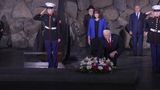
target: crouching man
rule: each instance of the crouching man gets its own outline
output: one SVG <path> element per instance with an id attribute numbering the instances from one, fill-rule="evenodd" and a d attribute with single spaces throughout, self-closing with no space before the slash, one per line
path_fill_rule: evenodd
<path id="1" fill-rule="evenodd" d="M 123 49 L 123 46 L 122 39 L 120 38 L 121 37 L 115 34 L 111 34 L 111 31 L 109 30 L 104 30 L 103 32 L 104 38 L 104 42 L 103 40 L 104 44 L 104 55 L 105 57 L 110 59 L 113 63 L 116 68 L 117 64 L 117 59 L 120 55 Z"/>

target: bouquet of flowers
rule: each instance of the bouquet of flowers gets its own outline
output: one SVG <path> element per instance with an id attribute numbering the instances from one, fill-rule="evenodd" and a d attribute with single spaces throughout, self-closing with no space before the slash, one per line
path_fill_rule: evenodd
<path id="1" fill-rule="evenodd" d="M 81 72 L 97 72 L 95 73 L 100 72 L 111 72 L 113 67 L 113 61 L 112 63 L 110 59 L 103 58 L 91 57 L 87 57 L 81 61 L 80 64 L 80 68 L 79 68 Z"/>

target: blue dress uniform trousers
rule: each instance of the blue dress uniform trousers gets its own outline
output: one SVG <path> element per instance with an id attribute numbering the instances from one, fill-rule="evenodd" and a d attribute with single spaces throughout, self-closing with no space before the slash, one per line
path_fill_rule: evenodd
<path id="1" fill-rule="evenodd" d="M 145 27 L 145 31 L 148 32 L 147 38 L 147 42 L 149 42 L 151 47 L 151 51 L 152 65 L 152 71 L 156 73 L 159 72 L 160 72 L 160 17 L 151 17 L 147 19 L 146 18 Z"/>
<path id="2" fill-rule="evenodd" d="M 160 44 L 151 44 L 151 50 L 152 64 L 152 70 L 155 72 L 160 72 Z"/>
<path id="3" fill-rule="evenodd" d="M 57 68 L 58 64 L 58 58 L 57 60 L 58 56 L 57 54 L 58 52 L 58 41 L 55 41 L 45 40 L 45 48 L 47 53 L 47 57 L 48 63 L 49 63 L 48 68 Z"/>

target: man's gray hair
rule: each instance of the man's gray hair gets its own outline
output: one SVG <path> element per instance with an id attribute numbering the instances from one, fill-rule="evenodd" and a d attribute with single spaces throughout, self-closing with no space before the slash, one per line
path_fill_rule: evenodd
<path id="1" fill-rule="evenodd" d="M 102 34 L 111 33 L 111 31 L 106 29 L 102 32 L 104 33 Z"/>

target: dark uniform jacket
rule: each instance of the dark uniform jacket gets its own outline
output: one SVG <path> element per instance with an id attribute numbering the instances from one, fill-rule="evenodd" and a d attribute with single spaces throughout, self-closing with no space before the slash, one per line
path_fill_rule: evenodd
<path id="1" fill-rule="evenodd" d="M 58 39 L 60 35 L 59 32 L 59 21 L 57 17 L 53 15 L 49 16 L 51 15 L 46 14 L 42 15 L 39 14 L 35 16 L 34 19 L 37 20 L 42 21 L 43 26 L 45 31 L 44 32 L 44 39 L 47 40 L 53 40 L 54 41 Z"/>
<path id="2" fill-rule="evenodd" d="M 155 18 L 151 17 L 147 19 L 146 18 L 145 25 L 145 31 L 148 32 L 147 38 L 148 37 L 147 41 L 150 43 L 155 44 L 160 44 L 160 17 L 153 17 Z"/>

